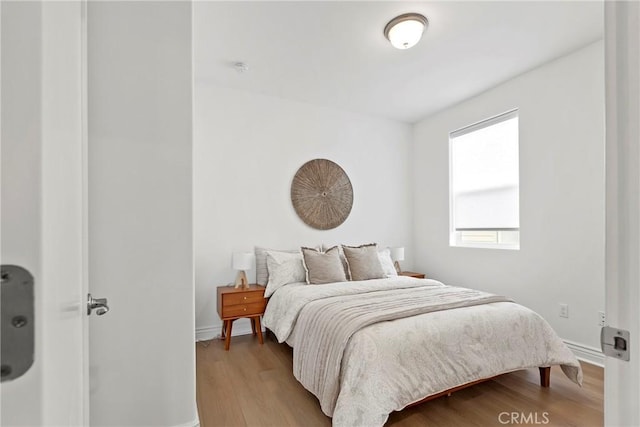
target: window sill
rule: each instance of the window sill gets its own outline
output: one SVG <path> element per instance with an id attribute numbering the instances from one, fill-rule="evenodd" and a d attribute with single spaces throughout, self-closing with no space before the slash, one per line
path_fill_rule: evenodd
<path id="1" fill-rule="evenodd" d="M 514 250 L 520 250 L 520 244 L 507 244 L 485 243 L 464 243 L 458 242 L 456 243 L 450 243 L 450 247 L 474 248 L 487 249 L 493 249 Z"/>

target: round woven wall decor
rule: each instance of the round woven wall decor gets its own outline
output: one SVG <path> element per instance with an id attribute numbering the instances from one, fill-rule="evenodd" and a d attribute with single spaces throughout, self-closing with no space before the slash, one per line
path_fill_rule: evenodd
<path id="1" fill-rule="evenodd" d="M 314 159 L 301 166 L 294 176 L 291 188 L 291 198 L 294 209 L 300 218 L 308 225 L 316 229 L 325 230 L 332 229 L 342 224 L 350 214 L 353 202 L 353 191 L 351 183 L 347 175 L 341 167 L 332 161 L 324 159 Z"/>

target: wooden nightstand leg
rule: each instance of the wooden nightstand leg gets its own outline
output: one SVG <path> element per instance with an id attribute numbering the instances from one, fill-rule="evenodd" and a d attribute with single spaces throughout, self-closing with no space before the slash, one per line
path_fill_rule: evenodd
<path id="1" fill-rule="evenodd" d="M 225 334 L 225 350 L 228 351 L 230 346 L 230 341 L 231 337 L 233 320 L 227 320 Z"/>
<path id="2" fill-rule="evenodd" d="M 256 334 L 256 329 L 255 318 L 250 318 L 252 330 L 252 335 L 255 336 Z"/>
<path id="3" fill-rule="evenodd" d="M 260 316 L 257 316 L 253 319 L 255 323 L 255 328 L 257 331 L 258 339 L 260 344 L 263 344 L 263 339 L 261 327 Z"/>

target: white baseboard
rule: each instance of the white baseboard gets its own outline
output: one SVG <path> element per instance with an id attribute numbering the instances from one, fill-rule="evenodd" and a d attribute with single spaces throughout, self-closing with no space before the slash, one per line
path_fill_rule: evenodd
<path id="1" fill-rule="evenodd" d="M 172 426 L 175 427 L 199 427 L 200 425 L 199 418 L 195 418 L 197 419 L 193 420 L 190 422 L 178 425 Z"/>
<path id="2" fill-rule="evenodd" d="M 221 330 L 221 326 L 213 326 L 209 327 L 204 327 L 196 328 L 196 342 L 203 341 L 207 341 L 215 338 L 219 336 Z"/>
<path id="3" fill-rule="evenodd" d="M 212 326 L 196 328 L 196 342 L 201 341 L 207 341 L 212 339 L 217 338 L 221 335 L 222 324 Z M 251 326 L 250 319 L 239 319 L 234 322 L 231 335 L 234 336 L 247 335 L 252 334 L 252 330 Z"/>
<path id="4" fill-rule="evenodd" d="M 577 359 L 602 367 L 604 367 L 605 357 L 601 350 L 596 348 L 577 343 L 567 340 L 563 340 L 567 346 L 573 352 Z"/>

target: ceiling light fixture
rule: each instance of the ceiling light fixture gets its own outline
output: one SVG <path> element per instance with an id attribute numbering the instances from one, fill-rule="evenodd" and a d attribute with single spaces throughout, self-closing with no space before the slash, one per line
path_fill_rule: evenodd
<path id="1" fill-rule="evenodd" d="M 408 13 L 396 17 L 387 24 L 384 29 L 384 36 L 390 41 L 392 45 L 398 49 L 406 49 L 410 48 L 419 42 L 428 24 L 428 21 L 426 17 L 417 13 Z"/>

